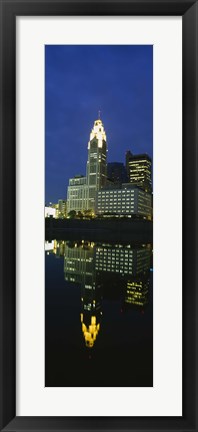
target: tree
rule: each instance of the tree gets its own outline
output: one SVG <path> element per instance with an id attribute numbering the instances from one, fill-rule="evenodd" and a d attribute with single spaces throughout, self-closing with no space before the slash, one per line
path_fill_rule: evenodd
<path id="1" fill-rule="evenodd" d="M 93 211 L 90 209 L 86 209 L 88 210 L 84 210 L 84 214 L 86 217 L 91 218 L 93 215 Z"/>
<path id="2" fill-rule="evenodd" d="M 77 217 L 80 218 L 84 217 L 83 216 L 83 213 L 80 211 L 77 212 Z"/>
<path id="3" fill-rule="evenodd" d="M 76 211 L 75 210 L 71 210 L 68 214 L 69 218 L 72 218 L 70 219 L 75 218 L 76 215 Z"/>

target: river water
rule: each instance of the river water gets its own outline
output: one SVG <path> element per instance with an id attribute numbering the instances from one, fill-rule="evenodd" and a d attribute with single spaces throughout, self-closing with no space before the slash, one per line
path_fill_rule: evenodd
<path id="1" fill-rule="evenodd" d="M 111 386 L 116 387 L 125 386 L 145 387 L 153 386 L 153 287 L 152 244 L 121 243 L 105 242 L 95 243 L 91 241 L 66 241 L 54 240 L 45 242 L 45 386 L 55 387 L 80 386 L 86 387 Z"/>

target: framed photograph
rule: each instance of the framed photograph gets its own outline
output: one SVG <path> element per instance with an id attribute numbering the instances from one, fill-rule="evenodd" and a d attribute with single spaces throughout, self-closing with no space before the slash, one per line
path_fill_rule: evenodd
<path id="1" fill-rule="evenodd" d="M 197 431 L 197 377 L 196 373 L 197 351 L 197 271 L 197 69 L 197 1 L 132 1 L 126 2 L 12 1 L 1 0 L 1 89 L 2 99 L 1 122 L 1 289 L 1 368 L 0 429 L 6 431 L 21 430 L 164 430 Z"/>

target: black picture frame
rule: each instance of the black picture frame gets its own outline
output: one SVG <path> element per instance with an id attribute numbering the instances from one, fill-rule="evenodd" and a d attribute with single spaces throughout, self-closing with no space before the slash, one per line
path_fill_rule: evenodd
<path id="1" fill-rule="evenodd" d="M 112 430 L 119 431 L 123 430 L 160 431 L 198 431 L 198 425 L 196 407 L 198 406 L 197 393 L 198 389 L 197 356 L 198 343 L 196 338 L 198 309 L 197 298 L 197 271 L 196 266 L 198 249 L 197 220 L 198 200 L 197 196 L 198 156 L 197 138 L 198 134 L 198 110 L 197 106 L 198 88 L 198 0 L 148 0 L 106 1 L 28 0 L 24 1 L 14 0 L 0 0 L 1 56 L 0 79 L 1 91 L 1 144 L 0 149 L 1 153 L 0 186 L 1 193 L 0 224 L 1 249 L 0 256 L 0 315 L 1 319 L 0 336 L 0 430 L 7 431 L 56 431 L 60 430 L 71 431 L 91 430 L 104 431 Z M 15 36 L 17 16 L 46 16 L 76 15 L 92 15 L 177 16 L 182 16 L 183 24 L 183 179 L 183 336 L 183 417 L 16 417 L 15 413 L 16 399 L 16 378 L 15 361 L 16 339 L 15 333 L 16 277 L 16 193 L 15 189 L 16 163 L 15 125 L 16 105 L 15 61 L 16 57 Z"/>

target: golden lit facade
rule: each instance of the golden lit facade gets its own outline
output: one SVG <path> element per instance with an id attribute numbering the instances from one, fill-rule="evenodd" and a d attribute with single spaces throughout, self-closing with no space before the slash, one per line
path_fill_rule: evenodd
<path id="1" fill-rule="evenodd" d="M 130 152 L 127 152 L 126 157 L 126 167 L 129 180 L 129 182 L 135 186 L 141 187 L 142 188 L 147 192 L 151 193 L 152 189 L 151 170 L 152 165 L 151 158 L 146 154 L 134 155 Z"/>
<path id="2" fill-rule="evenodd" d="M 95 269 L 95 249 L 94 244 L 91 243 L 87 246 L 90 254 L 86 256 L 89 257 L 85 262 L 85 270 L 82 278 L 81 289 L 81 320 L 83 336 L 84 338 L 86 347 L 91 348 L 93 347 L 99 332 L 100 328 L 101 309 L 102 297 L 101 285 L 98 279 L 98 276 Z"/>
<path id="3" fill-rule="evenodd" d="M 128 280 L 127 283 L 125 297 L 125 303 L 128 304 L 138 306 L 145 306 L 148 302 L 149 281 L 149 273 L 146 274 L 148 275 L 142 274 L 142 278 L 137 278 L 132 280 Z"/>
<path id="4" fill-rule="evenodd" d="M 91 348 L 93 347 L 99 332 L 100 328 L 100 321 L 102 313 L 101 310 L 101 302 L 102 298 L 101 291 L 101 285 L 97 282 L 97 278 L 94 269 L 92 278 L 86 278 L 86 282 L 82 284 L 81 289 L 81 311 L 82 309 L 81 316 L 82 331 L 85 342 L 86 347 Z"/>
<path id="5" fill-rule="evenodd" d="M 102 188 L 106 185 L 107 177 L 107 141 L 103 123 L 102 123 L 101 119 L 97 119 L 94 123 L 90 136 L 90 140 L 88 143 L 88 152 L 87 171 L 86 175 L 87 179 L 87 186 L 88 190 L 87 203 L 87 208 L 95 211 L 95 207 L 96 195 L 97 191 Z"/>
<path id="6" fill-rule="evenodd" d="M 90 323 L 87 323 L 87 325 L 83 322 L 84 320 L 84 316 L 82 312 L 81 314 L 82 331 L 84 338 L 86 347 L 91 348 L 93 347 L 100 329 L 100 323 L 97 323 L 96 316 L 92 315 L 91 317 L 90 315 Z"/>

